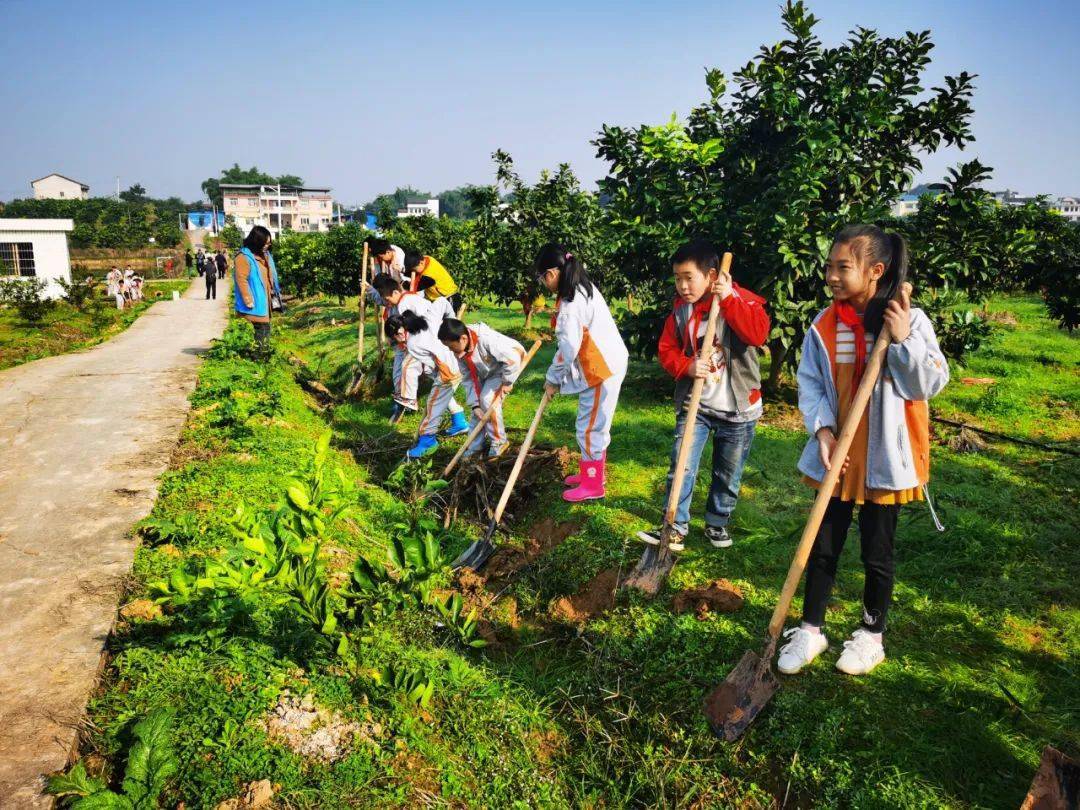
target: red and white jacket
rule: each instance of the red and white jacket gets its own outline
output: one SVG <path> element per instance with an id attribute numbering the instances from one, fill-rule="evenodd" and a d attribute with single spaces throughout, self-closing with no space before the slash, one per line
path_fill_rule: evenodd
<path id="1" fill-rule="evenodd" d="M 770 320 L 764 306 L 765 300 L 754 292 L 733 283 L 732 293 L 720 302 L 720 313 L 711 356 L 714 373 L 707 378 L 702 394 L 701 407 L 707 411 L 746 414 L 761 408 L 759 349 L 767 342 L 770 329 Z M 659 342 L 658 355 L 660 364 L 676 381 L 675 403 L 680 409 L 694 378 L 694 363 L 701 350 L 712 300 L 711 292 L 692 304 L 676 296 Z"/>

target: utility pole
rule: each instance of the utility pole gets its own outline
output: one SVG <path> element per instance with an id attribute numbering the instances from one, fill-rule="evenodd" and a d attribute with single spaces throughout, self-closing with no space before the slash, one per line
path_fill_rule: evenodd
<path id="1" fill-rule="evenodd" d="M 116 181 L 116 198 L 118 202 L 120 199 L 120 178 L 121 177 L 117 176 Z"/>

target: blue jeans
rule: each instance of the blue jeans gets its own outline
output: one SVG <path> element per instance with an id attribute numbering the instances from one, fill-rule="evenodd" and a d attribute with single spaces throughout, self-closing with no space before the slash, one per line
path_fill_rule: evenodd
<path id="1" fill-rule="evenodd" d="M 756 421 L 739 423 L 698 412 L 692 435 L 692 444 L 675 519 L 674 528 L 684 535 L 688 532 L 692 497 L 701 457 L 710 433 L 713 433 L 713 455 L 711 480 L 705 515 L 706 526 L 725 527 L 737 502 L 745 463 L 750 451 L 756 428 Z M 679 447 L 678 438 L 682 435 L 687 415 L 685 409 L 678 415 L 665 492 L 665 502 L 670 493 Z"/>

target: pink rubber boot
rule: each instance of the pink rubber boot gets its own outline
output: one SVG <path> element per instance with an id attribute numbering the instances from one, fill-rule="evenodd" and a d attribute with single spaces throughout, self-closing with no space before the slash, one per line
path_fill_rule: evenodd
<path id="1" fill-rule="evenodd" d="M 579 472 L 565 477 L 564 480 L 564 484 L 571 487 L 578 486 L 581 482 L 581 463 L 579 460 Z M 604 483 L 606 486 L 606 450 L 603 457 L 605 463 L 604 476 L 605 474 Z"/>
<path id="2" fill-rule="evenodd" d="M 563 492 L 563 499 L 569 502 L 577 502 L 603 498 L 605 494 L 604 472 L 605 463 L 603 459 L 597 461 L 581 461 L 581 482 L 577 487 Z"/>

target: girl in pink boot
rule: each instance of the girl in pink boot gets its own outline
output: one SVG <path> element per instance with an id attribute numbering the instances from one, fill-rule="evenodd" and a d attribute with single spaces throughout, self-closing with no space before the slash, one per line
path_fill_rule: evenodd
<path id="1" fill-rule="evenodd" d="M 563 495 L 564 500 L 576 502 L 604 497 L 606 451 L 610 441 L 610 431 L 622 383 L 627 369 L 628 353 L 604 298 L 589 278 L 581 261 L 560 244 L 548 243 L 539 252 L 535 261 L 535 269 L 539 282 L 557 297 L 556 313 L 552 320 L 558 344 L 555 357 L 547 373 L 545 390 L 549 393 L 576 394 L 579 400 L 576 429 L 581 458 L 579 474 L 565 479 L 569 488 Z"/>

